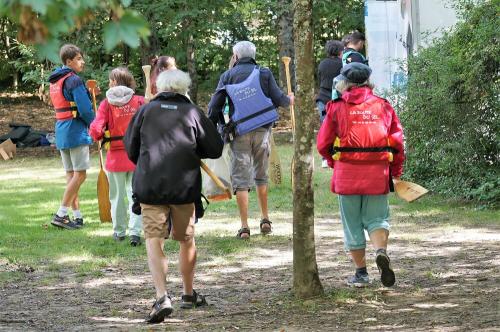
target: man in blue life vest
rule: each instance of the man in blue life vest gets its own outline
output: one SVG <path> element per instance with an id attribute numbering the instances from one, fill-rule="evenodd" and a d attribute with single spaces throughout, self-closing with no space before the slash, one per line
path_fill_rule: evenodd
<path id="1" fill-rule="evenodd" d="M 236 195 L 241 223 L 241 227 L 237 234 L 237 238 L 246 239 L 250 238 L 250 229 L 248 225 L 248 193 L 255 183 L 261 213 L 260 230 L 261 234 L 269 234 L 272 229 L 268 213 L 267 197 L 268 193 L 268 159 L 270 152 L 269 138 L 272 125 L 278 119 L 277 106 L 287 107 L 295 101 L 292 93 L 287 96 L 279 88 L 270 69 L 258 66 L 255 60 L 256 50 L 255 45 L 248 41 L 240 41 L 233 46 L 233 56 L 236 61 L 233 67 L 222 74 L 215 92 L 209 104 L 209 118 L 221 128 L 224 140 L 230 144 L 231 152 L 231 177 L 232 187 Z M 229 104 L 229 121 L 224 120 L 224 107 L 227 97 Z"/>

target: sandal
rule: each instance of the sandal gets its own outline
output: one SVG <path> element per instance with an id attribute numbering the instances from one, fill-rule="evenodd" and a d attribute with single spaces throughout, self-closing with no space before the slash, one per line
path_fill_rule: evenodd
<path id="1" fill-rule="evenodd" d="M 180 307 L 183 309 L 190 309 L 203 306 L 208 304 L 204 296 L 200 294 L 198 294 L 193 288 L 193 295 L 182 295 L 181 300 L 182 301 Z"/>
<path id="2" fill-rule="evenodd" d="M 263 218 L 260 223 L 260 230 L 261 234 L 265 235 L 271 233 L 272 231 L 272 225 L 271 227 L 272 222 L 265 218 Z M 269 228 L 265 228 L 261 227 L 265 224 L 269 225 Z"/>
<path id="3" fill-rule="evenodd" d="M 235 236 L 239 239 L 248 239 L 250 236 L 250 229 L 245 227 L 243 227 L 239 229 L 237 235 Z M 240 236 L 243 234 L 248 234 L 248 237 L 244 237 Z"/>

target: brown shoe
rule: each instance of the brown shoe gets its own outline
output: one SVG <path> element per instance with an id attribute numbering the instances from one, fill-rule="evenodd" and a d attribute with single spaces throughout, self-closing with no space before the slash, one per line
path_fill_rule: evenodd
<path id="1" fill-rule="evenodd" d="M 272 231 L 272 225 L 271 227 L 272 222 L 265 218 L 263 218 L 260 223 L 260 230 L 261 234 L 266 235 L 271 233 Z M 267 225 L 270 227 L 263 227 L 263 225 Z"/>

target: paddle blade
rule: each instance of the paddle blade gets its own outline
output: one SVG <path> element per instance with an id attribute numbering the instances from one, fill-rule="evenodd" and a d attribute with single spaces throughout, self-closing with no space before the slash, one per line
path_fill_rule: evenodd
<path id="1" fill-rule="evenodd" d="M 395 190 L 396 194 L 402 199 L 408 202 L 412 202 L 418 199 L 428 193 L 427 189 L 417 184 L 411 182 L 398 180 L 394 182 Z"/>
<path id="2" fill-rule="evenodd" d="M 272 182 L 277 185 L 281 184 L 282 180 L 281 171 L 281 165 L 279 156 L 274 139 L 273 135 L 271 133 L 270 137 L 270 141 L 271 149 L 269 159 L 269 175 Z"/>
<path id="3" fill-rule="evenodd" d="M 112 222 L 111 213 L 111 206 L 109 198 L 109 185 L 107 177 L 103 169 L 101 169 L 98 175 L 97 186 L 97 193 L 99 212 L 100 222 Z"/>

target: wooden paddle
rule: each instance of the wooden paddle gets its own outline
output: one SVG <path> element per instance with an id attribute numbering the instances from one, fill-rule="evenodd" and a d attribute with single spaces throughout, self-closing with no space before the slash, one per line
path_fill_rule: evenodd
<path id="1" fill-rule="evenodd" d="M 283 55 L 282 60 L 285 66 L 285 71 L 287 83 L 287 90 L 289 95 L 292 91 L 291 86 L 291 81 L 290 74 L 289 65 L 291 61 L 291 58 Z M 292 131 L 293 137 L 295 134 L 295 126 L 294 109 L 294 105 L 290 105 L 291 119 L 292 127 Z"/>
<path id="2" fill-rule="evenodd" d="M 214 196 L 209 196 L 207 197 L 208 199 L 213 201 L 230 200 L 232 197 L 231 191 L 225 186 L 219 178 L 204 162 L 200 160 L 200 165 L 202 169 L 206 172 L 215 183 L 223 192 L 224 193 Z"/>
<path id="3" fill-rule="evenodd" d="M 270 139 L 270 145 L 271 149 L 269 159 L 269 176 L 272 182 L 277 185 L 281 184 L 282 180 L 281 171 L 281 166 L 280 159 L 274 139 L 272 132 L 271 131 L 269 141 Z"/>
<path id="4" fill-rule="evenodd" d="M 150 74 L 151 69 L 151 65 L 146 65 L 142 66 L 143 73 L 144 71 L 146 85 L 145 92 L 145 97 L 148 101 L 152 99 L 151 87 Z"/>
<path id="5" fill-rule="evenodd" d="M 398 180 L 394 179 L 394 188 L 397 195 L 402 199 L 408 202 L 412 202 L 420 198 L 428 193 L 427 189 L 417 184 L 408 181 Z"/>
<path id="6" fill-rule="evenodd" d="M 105 172 L 103 168 L 103 158 L 102 154 L 101 141 L 98 141 L 99 159 L 100 170 L 98 175 L 97 186 L 97 194 L 100 222 L 112 222 L 111 211 L 111 206 L 109 198 L 109 184 L 108 179 Z M 97 87 L 97 82 L 94 80 L 87 80 L 87 86 L 91 92 L 94 112 L 97 112 L 96 99 L 95 95 L 95 91 Z"/>

